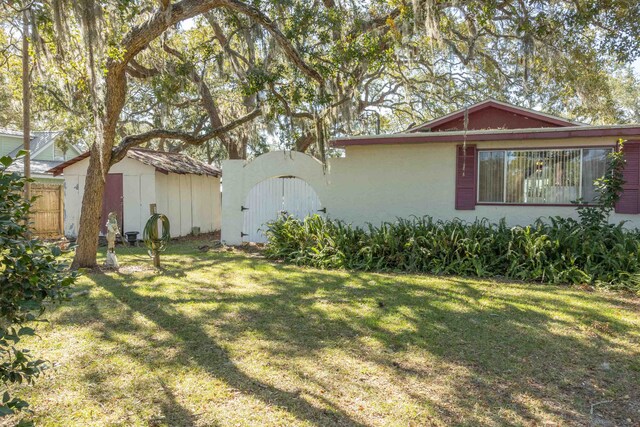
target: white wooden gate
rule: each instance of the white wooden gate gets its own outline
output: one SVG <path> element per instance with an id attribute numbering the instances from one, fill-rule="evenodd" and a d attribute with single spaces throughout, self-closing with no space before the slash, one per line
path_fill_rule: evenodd
<path id="1" fill-rule="evenodd" d="M 242 235 L 243 241 L 262 243 L 267 242 L 264 233 L 266 229 L 265 224 L 276 219 L 283 213 L 302 219 L 313 214 L 321 214 L 321 203 L 314 189 L 302 179 L 293 177 L 279 177 L 265 180 L 254 186 L 249 192 L 242 208 L 244 216 L 243 221 L 243 231 Z"/>

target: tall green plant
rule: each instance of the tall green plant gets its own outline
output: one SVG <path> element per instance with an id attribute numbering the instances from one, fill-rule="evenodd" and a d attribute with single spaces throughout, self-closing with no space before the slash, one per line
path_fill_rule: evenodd
<path id="1" fill-rule="evenodd" d="M 569 218 L 552 217 L 547 221 L 539 220 L 527 227 L 508 227 L 504 220 L 495 225 L 485 219 L 469 223 L 460 220 L 436 221 L 429 217 L 403 219 L 374 226 L 370 224 L 364 229 L 339 221 L 314 216 L 303 219 L 281 218 L 268 225 L 266 255 L 272 258 L 319 268 L 339 268 L 372 271 L 394 271 L 486 277 L 503 277 L 548 283 L 592 284 L 603 287 L 640 291 L 637 278 L 640 273 L 640 232 L 636 230 L 625 230 L 621 224 L 598 227 Z"/>
<path id="2" fill-rule="evenodd" d="M 594 227 L 606 227 L 609 222 L 610 215 L 619 199 L 623 190 L 624 180 L 623 174 L 625 162 L 624 157 L 624 140 L 620 139 L 617 142 L 618 148 L 607 155 L 607 165 L 604 176 L 595 180 L 596 194 L 593 206 L 586 205 L 583 200 L 578 200 L 578 213 L 582 223 Z"/>
<path id="3" fill-rule="evenodd" d="M 75 281 L 76 275 L 69 272 L 68 267 L 56 258 L 62 253 L 57 246 L 48 247 L 41 242 L 30 237 L 28 219 L 32 201 L 25 201 L 23 195 L 26 180 L 16 174 L 7 173 L 6 169 L 14 161 L 8 157 L 0 157 L 0 379 L 4 389 L 0 404 L 0 416 L 8 415 L 28 407 L 28 403 L 12 394 L 10 390 L 13 384 L 32 383 L 43 371 L 46 367 L 45 361 L 34 357 L 28 350 L 21 347 L 20 342 L 23 337 L 35 335 L 31 323 L 38 320 L 45 310 L 45 301 L 58 301 L 64 298 L 67 290 Z"/>

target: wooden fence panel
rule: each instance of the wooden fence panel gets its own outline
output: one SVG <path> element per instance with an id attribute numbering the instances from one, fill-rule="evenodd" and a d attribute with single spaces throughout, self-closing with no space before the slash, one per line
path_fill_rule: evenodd
<path id="1" fill-rule="evenodd" d="M 30 219 L 34 235 L 41 237 L 59 237 L 63 235 L 63 198 L 63 186 L 54 184 L 31 183 L 31 195 L 37 197 L 32 209 L 32 215 Z"/>

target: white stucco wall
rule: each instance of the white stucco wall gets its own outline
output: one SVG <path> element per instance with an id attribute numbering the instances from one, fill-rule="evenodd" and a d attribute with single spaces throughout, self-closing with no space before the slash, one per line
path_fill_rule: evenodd
<path id="1" fill-rule="evenodd" d="M 471 221 L 477 218 L 487 218 L 494 223 L 505 217 L 510 225 L 527 225 L 541 217 L 555 215 L 576 217 L 575 208 L 570 206 L 476 206 L 475 210 L 455 210 L 455 189 L 456 143 L 413 144 L 364 146 L 353 146 L 346 148 L 346 157 L 329 159 L 326 174 L 319 163 L 308 156 L 294 152 L 272 152 L 259 157 L 251 162 L 232 160 L 223 162 L 224 185 L 222 239 L 231 244 L 241 243 L 242 219 L 241 206 L 252 186 L 264 179 L 276 176 L 292 175 L 304 179 L 313 186 L 327 211 L 327 216 L 344 220 L 355 225 L 376 224 L 402 217 L 429 215 L 437 219 L 459 218 Z M 576 138 L 569 140 L 524 140 L 475 143 L 478 149 L 493 148 L 521 148 L 615 146 L 616 138 Z M 640 215 L 615 214 L 611 218 L 613 222 L 628 221 L 628 227 L 640 227 Z"/>
<path id="2" fill-rule="evenodd" d="M 224 188 L 222 200 L 222 218 L 221 239 L 231 244 L 238 244 L 242 242 L 241 235 L 243 223 L 243 214 L 241 209 L 251 188 L 263 180 L 280 176 L 294 176 L 304 179 L 313 187 L 321 201 L 322 206 L 325 206 L 325 199 L 332 197 L 329 193 L 329 175 L 325 174 L 322 164 L 317 160 L 307 155 L 297 152 L 274 151 L 262 155 L 253 161 L 247 162 L 243 160 L 228 160 L 223 162 L 223 184 Z"/>
<path id="3" fill-rule="evenodd" d="M 171 222 L 171 236 L 176 237 L 186 235 L 192 232 L 192 226 L 201 226 L 201 232 L 213 231 L 220 228 L 220 182 L 219 178 L 190 175 L 164 174 L 156 171 L 154 167 L 146 165 L 136 160 L 126 158 L 110 168 L 109 173 L 121 173 L 123 177 L 123 209 L 124 223 L 122 232 L 139 231 L 141 239 L 144 226 L 149 217 L 150 204 L 156 203 L 158 212 L 166 214 Z M 86 175 L 89 159 L 87 158 L 64 169 L 65 191 L 65 235 L 71 237 L 77 236 Z"/>

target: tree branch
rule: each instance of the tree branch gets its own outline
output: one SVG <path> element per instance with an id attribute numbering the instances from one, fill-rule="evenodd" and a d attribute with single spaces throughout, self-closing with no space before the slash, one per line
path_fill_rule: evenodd
<path id="1" fill-rule="evenodd" d="M 238 0 L 221 0 L 222 6 L 228 9 L 236 11 L 252 19 L 263 26 L 274 38 L 291 62 L 292 62 L 306 75 L 320 84 L 324 85 L 324 78 L 314 69 L 306 63 L 290 41 L 280 30 L 274 22 L 267 16 L 255 7 L 247 4 Z"/>
<path id="2" fill-rule="evenodd" d="M 296 118 L 303 118 L 313 120 L 314 116 L 308 112 L 296 112 L 292 111 L 287 101 L 276 89 L 272 82 L 269 86 L 273 95 L 281 102 L 284 108 L 286 113 L 289 117 Z"/>
<path id="3" fill-rule="evenodd" d="M 225 35 L 222 29 L 211 12 L 204 15 L 213 30 L 216 38 L 223 49 L 228 53 L 230 61 L 236 73 L 243 78 L 245 77 L 246 71 L 242 69 L 237 60 L 241 60 L 246 66 L 250 67 L 251 65 L 248 60 L 248 59 L 235 50 L 231 48 L 229 40 Z"/>
<path id="4" fill-rule="evenodd" d="M 186 60 L 182 54 L 176 50 L 170 47 L 167 43 L 163 43 L 162 48 L 168 53 L 176 57 L 189 67 L 189 76 L 192 82 L 196 85 L 201 96 L 201 102 L 205 109 L 211 123 L 214 128 L 219 128 L 223 126 L 219 111 L 215 101 L 208 86 L 198 73 L 194 65 Z M 221 141 L 228 150 L 231 142 L 221 134 Z"/>
<path id="5" fill-rule="evenodd" d="M 312 144 L 316 142 L 316 139 L 314 134 L 310 132 L 308 132 L 296 140 L 295 144 L 296 146 L 296 151 L 302 152 L 306 152 L 306 151 Z"/>
<path id="6" fill-rule="evenodd" d="M 124 37 L 121 43 L 123 50 L 123 58 L 120 60 L 113 60 L 111 65 L 117 67 L 125 67 L 134 57 L 148 46 L 151 42 L 164 33 L 166 29 L 182 21 L 199 15 L 217 7 L 222 6 L 223 0 L 183 0 L 173 4 L 169 4 L 166 10 L 159 9 L 147 20 L 143 23 L 131 29 Z"/>
<path id="7" fill-rule="evenodd" d="M 50 94 L 59 105 L 64 109 L 73 114 L 81 116 L 85 114 L 79 110 L 74 108 L 63 100 L 60 95 L 53 90 L 43 85 L 35 85 L 33 89 L 39 89 L 44 91 Z"/>
<path id="8" fill-rule="evenodd" d="M 133 58 L 132 58 L 129 63 L 126 69 L 127 73 L 133 77 L 141 79 L 149 78 L 160 74 L 160 70 L 153 68 L 149 68 L 144 66 L 139 63 Z"/>
<path id="9" fill-rule="evenodd" d="M 215 128 L 202 135 L 196 135 L 175 130 L 159 129 L 154 129 L 140 134 L 125 136 L 120 143 L 113 151 L 111 158 L 111 166 L 124 158 L 128 150 L 135 147 L 155 139 L 162 138 L 174 140 L 178 140 L 190 145 L 199 145 L 213 138 L 219 137 L 232 130 L 248 122 L 261 115 L 261 109 L 256 109 L 248 114 L 226 125 Z"/>
<path id="10" fill-rule="evenodd" d="M 385 15 L 375 17 L 368 21 L 364 22 L 360 25 L 355 30 L 350 33 L 350 36 L 354 37 L 359 34 L 366 33 L 374 30 L 386 25 L 390 19 L 392 20 L 400 16 L 401 12 L 400 8 L 394 8 L 392 11 Z"/>

